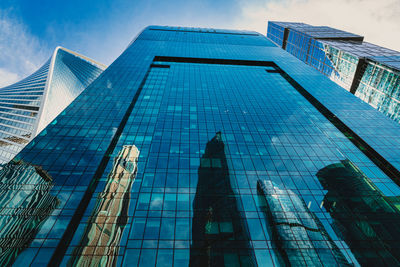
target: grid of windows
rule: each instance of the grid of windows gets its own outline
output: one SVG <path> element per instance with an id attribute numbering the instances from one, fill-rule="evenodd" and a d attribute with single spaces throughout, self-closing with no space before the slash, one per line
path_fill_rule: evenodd
<path id="1" fill-rule="evenodd" d="M 372 61 L 368 61 L 364 75 L 362 77 L 355 95 L 390 117 L 396 121 L 400 121 L 400 72 L 392 69 L 384 65 Z"/>
<path id="2" fill-rule="evenodd" d="M 29 229 L 30 235 L 16 244 L 11 242 L 10 232 L 0 232 L 3 247 L 13 248 L 0 256 L 2 262 L 33 266 L 107 263 L 119 266 L 175 266 L 200 265 L 256 266 L 315 265 L 329 263 L 340 265 L 355 265 L 368 263 L 394 265 L 400 261 L 396 246 L 400 237 L 396 229 L 400 190 L 395 175 L 385 175 L 387 169 L 378 167 L 368 152 L 378 153 L 395 167 L 399 168 L 398 158 L 400 130 L 398 125 L 300 62 L 274 46 L 265 37 L 244 32 L 242 45 L 233 44 L 241 32 L 215 33 L 193 29 L 149 27 L 144 30 L 144 38 L 138 37 L 117 60 L 74 101 L 11 162 L 0 172 L 1 190 L 11 186 L 19 195 L 27 194 L 25 209 L 16 209 L 17 200 L 5 194 L 8 205 L 0 217 L 4 222 L 17 211 L 37 221 Z M 306 96 L 305 91 L 333 114 L 329 117 Z M 353 140 L 355 134 L 367 142 L 370 147 L 355 146 Z M 35 208 L 46 207 L 39 217 L 26 212 Z M 339 119 L 355 133 L 350 133 L 334 123 Z M 48 197 L 46 206 L 36 197 L 38 193 Z M 188 31 L 200 38 L 177 36 Z M 9 181 L 10 170 L 18 170 Z M 390 241 L 386 237 L 388 232 L 394 238 Z M 326 87 L 333 92 L 326 96 Z M 259 46 L 262 41 L 269 46 Z M 296 88 L 291 79 L 298 83 Z"/>
<path id="3" fill-rule="evenodd" d="M 284 27 L 281 27 L 281 26 L 271 22 L 268 22 L 267 37 L 276 44 L 281 47 L 283 46 L 284 36 Z"/>

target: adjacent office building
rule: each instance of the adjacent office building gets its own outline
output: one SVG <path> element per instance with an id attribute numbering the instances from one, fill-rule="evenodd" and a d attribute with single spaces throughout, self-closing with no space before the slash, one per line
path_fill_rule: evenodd
<path id="1" fill-rule="evenodd" d="M 400 52 L 395 51 L 385 48 L 363 41 L 365 37 L 325 26 L 314 26 L 302 23 L 268 21 L 268 28 L 267 37 L 279 46 L 328 77 L 335 82 L 361 99 L 396 121 L 400 121 Z"/>
<path id="2" fill-rule="evenodd" d="M 61 47 L 57 47 L 53 53 L 52 57 L 38 70 L 28 77 L 16 83 L 0 89 L 0 164 L 3 165 L 8 162 L 18 153 L 66 107 L 94 80 L 102 73 L 106 66 L 79 54 Z"/>
<path id="3" fill-rule="evenodd" d="M 396 266 L 400 264 L 398 227 L 400 186 L 400 126 L 395 122 L 275 45 L 264 36 L 256 32 L 191 28 L 150 26 L 146 28 L 108 68 L 10 162 L 0 172 L 0 253 L 0 265 L 29 266 L 283 266 L 321 266 L 326 263 L 335 266 L 356 266 L 363 264 Z"/>

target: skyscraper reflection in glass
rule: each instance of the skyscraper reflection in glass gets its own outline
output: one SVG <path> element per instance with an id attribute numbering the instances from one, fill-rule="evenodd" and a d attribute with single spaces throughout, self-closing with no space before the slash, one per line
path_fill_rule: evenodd
<path id="1" fill-rule="evenodd" d="M 1 206 L 0 225 L 8 231 L 0 231 L 1 244 L 0 262 L 4 265 L 27 266 L 269 266 L 336 266 L 357 266 L 368 263 L 391 266 L 400 265 L 398 223 L 400 186 L 400 126 L 325 77 L 276 46 L 264 36 L 256 32 L 191 28 L 150 26 L 145 29 L 114 62 L 20 153 L 0 171 Z"/>
<path id="2" fill-rule="evenodd" d="M 0 89 L 0 166 L 8 162 L 17 154 L 39 133 L 94 80 L 102 73 L 106 66 L 70 50 L 58 46 L 54 51 L 52 57 L 38 70 L 34 73 L 26 78 L 16 83 Z"/>
<path id="3" fill-rule="evenodd" d="M 302 23 L 269 21 L 268 28 L 267 37 L 279 46 L 325 75 L 335 82 L 361 99 L 396 121 L 400 121 L 400 52 L 395 51 L 385 48 L 363 41 L 364 37 L 325 26 L 314 26 Z"/>

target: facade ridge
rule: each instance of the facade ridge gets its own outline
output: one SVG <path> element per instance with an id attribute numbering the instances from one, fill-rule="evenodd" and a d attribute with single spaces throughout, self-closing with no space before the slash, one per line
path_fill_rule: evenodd
<path id="1" fill-rule="evenodd" d="M 108 66 L 93 59 L 83 55 L 79 53 L 66 48 L 61 46 L 57 46 L 56 49 L 57 50 L 59 50 L 60 49 L 70 53 L 93 64 L 98 65 L 100 68 L 105 69 L 108 67 Z"/>

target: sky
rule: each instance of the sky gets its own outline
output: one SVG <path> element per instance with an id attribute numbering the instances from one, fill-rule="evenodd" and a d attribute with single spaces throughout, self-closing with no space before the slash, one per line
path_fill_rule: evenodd
<path id="1" fill-rule="evenodd" d="M 326 25 L 365 36 L 365 40 L 389 48 L 400 51 L 400 0 L 236 0 L 204 0 L 200 1 L 182 0 L 44 0 L 37 1 L 28 0 L 0 0 L 0 87 L 13 83 L 31 74 L 50 58 L 56 46 L 62 46 L 109 65 L 120 55 L 135 36 L 148 25 L 163 25 L 254 30 L 266 35 L 267 20 L 295 21 L 315 25 Z"/>

